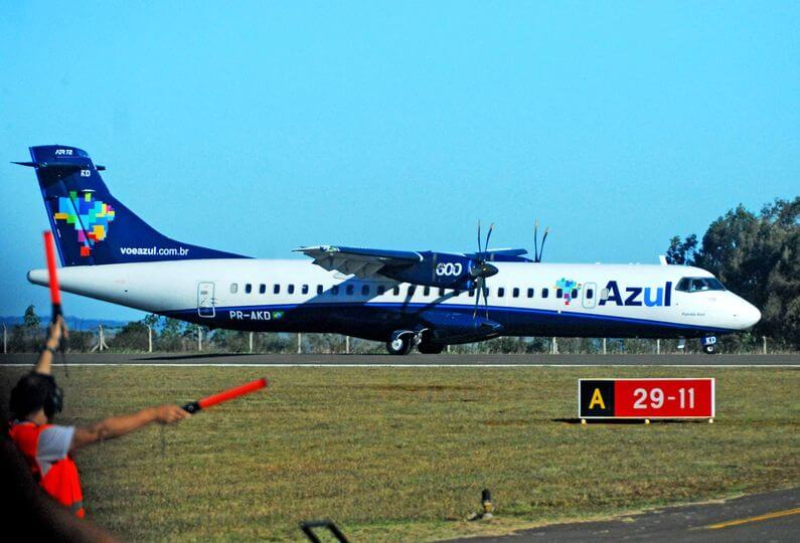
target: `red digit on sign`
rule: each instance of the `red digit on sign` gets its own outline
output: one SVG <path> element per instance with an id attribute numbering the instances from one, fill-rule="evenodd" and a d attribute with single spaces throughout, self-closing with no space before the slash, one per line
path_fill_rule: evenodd
<path id="1" fill-rule="evenodd" d="M 714 416 L 713 379 L 621 379 L 614 382 L 614 415 L 618 417 L 656 418 L 661 417 L 688 417 L 710 418 Z"/>

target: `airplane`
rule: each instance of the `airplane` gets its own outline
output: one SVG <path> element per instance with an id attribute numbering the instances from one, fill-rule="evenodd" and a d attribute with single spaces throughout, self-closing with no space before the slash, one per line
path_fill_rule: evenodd
<path id="1" fill-rule="evenodd" d="M 748 329 L 760 320 L 760 310 L 725 288 L 711 273 L 697 267 L 662 265 L 542 264 L 537 232 L 535 253 L 531 259 L 525 249 L 489 249 L 491 227 L 484 242 L 478 225 L 478 251 L 470 253 L 386 250 L 324 245 L 295 249 L 312 259 L 257 259 L 177 241 L 156 231 L 110 193 L 100 174 L 106 168 L 95 164 L 85 150 L 63 145 L 31 146 L 31 161 L 14 163 L 35 169 L 62 265 L 59 278 L 64 291 L 210 327 L 245 331 L 334 333 L 386 343 L 388 353 L 403 356 L 416 347 L 421 354 L 438 354 L 448 345 L 478 342 L 502 336 L 653 338 L 701 338 L 705 353 L 717 352 L 717 336 Z M 37 285 L 48 286 L 47 269 L 30 270 L 27 280 Z"/>

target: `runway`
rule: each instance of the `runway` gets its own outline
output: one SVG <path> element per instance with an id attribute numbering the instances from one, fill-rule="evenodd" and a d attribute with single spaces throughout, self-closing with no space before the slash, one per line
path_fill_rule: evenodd
<path id="1" fill-rule="evenodd" d="M 142 365 L 229 366 L 307 366 L 354 367 L 358 366 L 393 367 L 622 367 L 652 366 L 675 367 L 727 367 L 800 368 L 800 355 L 711 355 L 699 354 L 665 355 L 460 355 L 453 354 L 393 356 L 385 355 L 253 354 L 194 353 L 115 354 L 99 353 L 72 353 L 65 355 L 68 365 Z M 0 366 L 33 365 L 38 355 L 31 353 L 0 355 Z M 60 356 L 56 356 L 56 364 L 61 362 Z"/>
<path id="2" fill-rule="evenodd" d="M 465 543 L 552 541 L 558 542 L 644 540 L 691 543 L 696 542 L 760 541 L 797 541 L 800 536 L 800 488 L 747 496 L 719 503 L 701 504 L 664 508 L 641 514 L 607 521 L 553 525 L 519 532 L 509 536 L 493 538 L 476 538 L 461 540 Z"/>

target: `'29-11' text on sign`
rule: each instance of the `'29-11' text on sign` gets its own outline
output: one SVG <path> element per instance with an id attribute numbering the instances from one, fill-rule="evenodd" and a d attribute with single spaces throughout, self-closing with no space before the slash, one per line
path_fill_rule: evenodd
<path id="1" fill-rule="evenodd" d="M 580 379 L 578 395 L 579 405 L 579 417 L 583 419 L 604 418 L 652 419 L 677 418 L 702 418 L 713 419 L 715 415 L 715 380 L 711 378 L 656 378 L 652 379 Z"/>

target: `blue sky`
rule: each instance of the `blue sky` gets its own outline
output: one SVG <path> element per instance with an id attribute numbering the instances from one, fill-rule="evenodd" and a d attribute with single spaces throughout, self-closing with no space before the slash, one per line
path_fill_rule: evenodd
<path id="1" fill-rule="evenodd" d="M 26 270 L 44 265 L 40 239 L 47 222 L 33 172 L 7 163 L 28 158 L 28 145 L 59 143 L 82 147 L 109 170 L 103 175 L 115 196 L 165 234 L 180 240 L 264 258 L 294 257 L 290 249 L 312 243 L 407 249 L 473 250 L 477 219 L 496 222 L 495 245 L 532 247 L 534 219 L 553 227 L 545 258 L 549 261 L 655 262 L 673 234 L 703 233 L 710 222 L 740 202 L 754 210 L 773 198 L 797 196 L 800 176 L 800 5 L 796 2 L 565 2 L 273 3 L 82 3 L 12 2 L 0 11 L 0 178 L 3 187 L 0 315 L 20 314 L 30 302 L 47 312 L 47 290 L 26 283 Z M 66 311 L 81 317 L 138 318 L 139 312 L 67 295 Z"/>

